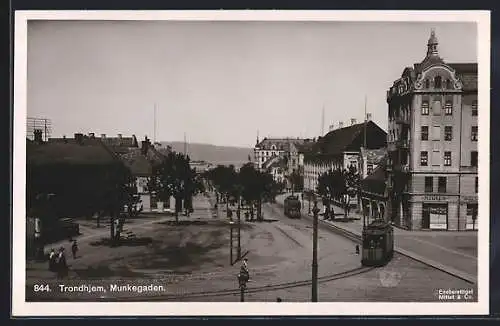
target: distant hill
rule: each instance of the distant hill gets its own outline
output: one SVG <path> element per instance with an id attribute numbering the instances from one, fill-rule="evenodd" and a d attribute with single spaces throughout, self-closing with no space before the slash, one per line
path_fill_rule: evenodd
<path id="1" fill-rule="evenodd" d="M 222 164 L 226 165 L 231 164 L 238 166 L 248 162 L 248 155 L 253 161 L 253 148 L 234 147 L 226 146 L 220 146 L 208 144 L 194 143 L 187 143 L 187 151 L 191 160 L 201 160 L 215 164 Z M 163 146 L 171 145 L 173 151 L 180 152 L 184 152 L 184 142 L 161 142 Z"/>

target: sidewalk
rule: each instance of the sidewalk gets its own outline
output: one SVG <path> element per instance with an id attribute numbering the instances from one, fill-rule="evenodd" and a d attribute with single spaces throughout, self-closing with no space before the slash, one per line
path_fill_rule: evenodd
<path id="1" fill-rule="evenodd" d="M 443 271 L 461 278 L 470 282 L 477 283 L 477 232 L 459 231 L 409 231 L 394 227 L 395 251 L 401 254 Z M 329 226 L 335 231 L 347 237 L 360 240 L 363 226 L 362 215 L 351 210 L 349 217 L 351 218 L 349 222 L 331 221 L 325 221 L 320 218 L 320 223 Z M 281 195 L 276 198 L 277 203 L 282 205 L 285 197 L 289 194 Z M 305 200 L 303 204 L 303 212 L 308 215 L 308 202 Z M 335 206 L 335 212 L 343 213 L 343 209 Z M 318 202 L 318 208 L 322 209 L 322 204 Z"/>

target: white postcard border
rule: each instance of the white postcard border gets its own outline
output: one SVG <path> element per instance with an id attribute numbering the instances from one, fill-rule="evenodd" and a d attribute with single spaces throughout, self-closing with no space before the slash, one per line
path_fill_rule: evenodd
<path id="1" fill-rule="evenodd" d="M 27 51 L 27 20 L 136 20 L 263 21 L 299 21 L 432 22 L 449 22 L 460 21 L 477 23 L 478 39 L 478 99 L 481 108 L 488 108 L 479 110 L 479 170 L 480 180 L 489 180 L 490 96 L 490 11 L 484 11 L 281 11 L 277 10 L 263 11 L 220 11 L 19 11 L 15 12 L 14 69 L 13 203 L 12 316 L 58 316 L 62 315 L 119 316 L 151 315 L 155 316 L 240 315 L 386 315 L 485 315 L 489 313 L 489 218 L 478 219 L 478 303 L 393 303 L 381 302 L 359 303 L 355 302 L 335 303 L 218 303 L 150 303 L 146 302 L 130 303 L 113 303 L 107 302 L 97 303 L 37 303 L 25 302 L 25 238 L 26 226 L 24 222 L 25 210 L 26 155 Z M 481 182 L 479 188 L 479 216 L 489 216 L 489 182 Z"/>

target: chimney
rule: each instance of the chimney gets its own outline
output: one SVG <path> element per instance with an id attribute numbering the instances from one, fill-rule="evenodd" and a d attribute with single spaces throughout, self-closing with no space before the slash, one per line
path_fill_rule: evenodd
<path id="1" fill-rule="evenodd" d="M 68 143 L 67 139 L 65 135 L 63 135 L 63 141 L 64 143 Z"/>
<path id="2" fill-rule="evenodd" d="M 106 138 L 106 134 L 101 134 L 101 139 L 105 139 Z"/>
<path id="3" fill-rule="evenodd" d="M 120 139 L 122 139 L 122 135 L 120 132 L 118 135 L 119 140 Z"/>
<path id="4" fill-rule="evenodd" d="M 356 124 L 356 122 L 357 122 L 355 118 L 351 118 L 351 126 Z"/>
<path id="5" fill-rule="evenodd" d="M 42 130 L 38 129 L 35 129 L 34 132 L 34 141 L 38 143 L 42 143 L 43 141 L 43 139 L 42 134 L 43 136 Z"/>
<path id="6" fill-rule="evenodd" d="M 94 139 L 95 138 L 95 134 L 93 133 L 89 133 L 89 138 Z"/>
<path id="7" fill-rule="evenodd" d="M 367 113 L 366 115 L 366 119 L 367 121 L 371 121 L 372 117 L 372 114 L 371 113 Z"/>
<path id="8" fill-rule="evenodd" d="M 339 123 L 339 129 L 343 128 L 343 123 L 341 120 Z"/>
<path id="9" fill-rule="evenodd" d="M 76 142 L 81 145 L 83 144 L 83 134 L 81 133 L 75 133 L 74 136 Z"/>

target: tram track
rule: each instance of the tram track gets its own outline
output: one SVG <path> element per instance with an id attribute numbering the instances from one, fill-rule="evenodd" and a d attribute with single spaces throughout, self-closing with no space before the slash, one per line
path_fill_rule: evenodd
<path id="1" fill-rule="evenodd" d="M 191 292 L 180 294 L 149 296 L 131 298 L 131 297 L 124 298 L 112 297 L 100 298 L 106 301 L 166 301 L 190 299 L 211 297 L 237 295 L 240 295 L 240 289 L 225 289 L 223 290 L 207 291 Z M 261 286 L 253 287 L 248 287 L 245 291 L 245 293 L 257 293 L 273 291 L 299 287 L 308 286 L 312 284 L 312 280 L 308 280 L 294 281 Z M 359 275 L 369 272 L 375 269 L 375 267 L 359 267 L 354 269 L 338 273 L 318 277 L 318 283 L 324 283 Z"/>

